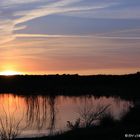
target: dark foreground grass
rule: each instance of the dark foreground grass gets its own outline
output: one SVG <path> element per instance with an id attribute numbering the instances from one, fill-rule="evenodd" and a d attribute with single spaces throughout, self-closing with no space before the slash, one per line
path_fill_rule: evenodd
<path id="1" fill-rule="evenodd" d="M 57 134 L 54 136 L 49 136 L 38 138 L 23 138 L 19 140 L 73 140 L 77 139 L 84 140 L 114 140 L 131 139 L 140 139 L 140 137 L 136 137 L 135 138 L 136 134 L 140 134 L 140 108 L 138 107 L 134 107 L 131 112 L 129 112 L 126 116 L 125 115 L 121 121 L 115 121 L 113 120 L 109 117 L 108 116 L 103 119 L 100 126 L 96 126 L 88 128 L 80 128 L 62 133 Z M 134 136 L 129 138 L 125 136 L 127 134 L 134 134 Z"/>

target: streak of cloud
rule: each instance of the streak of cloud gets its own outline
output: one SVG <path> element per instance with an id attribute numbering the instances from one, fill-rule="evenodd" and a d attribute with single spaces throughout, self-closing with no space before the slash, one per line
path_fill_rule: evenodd
<path id="1" fill-rule="evenodd" d="M 40 7 L 36 9 L 26 11 L 22 11 L 14 14 L 16 16 L 23 16 L 20 18 L 15 20 L 15 24 L 17 24 L 29 21 L 43 16 L 47 16 L 53 14 L 59 14 L 77 11 L 82 11 L 95 10 L 104 8 L 110 6 L 110 3 L 109 5 L 107 4 L 99 6 L 87 6 L 71 7 L 65 7 L 63 6 L 68 6 L 70 4 L 75 4 L 73 3 L 77 2 L 81 0 L 70 0 L 64 1 L 64 0 L 62 1 L 48 5 Z"/>
<path id="2" fill-rule="evenodd" d="M 33 9 L 27 10 L 21 10 L 23 9 L 16 11 L 16 9 L 13 13 L 13 17 L 15 18 L 2 19 L 3 21 L 3 23 L 1 23 L 1 29 L 0 27 L 1 33 L 0 38 L 2 38 L 3 42 L 0 43 L 6 42 L 10 40 L 14 40 L 17 35 L 14 35 L 14 31 L 17 30 L 22 30 L 26 28 L 26 25 L 22 26 L 20 25 L 19 27 L 19 24 L 21 24 L 31 20 L 45 16 L 51 15 L 54 14 L 60 14 L 72 12 L 78 12 L 83 11 L 96 10 L 104 8 L 110 6 L 110 2 L 109 4 L 88 6 L 73 6 L 74 3 L 77 3 L 81 1 L 82 0 L 59 0 L 61 1 L 56 1 L 49 3 L 47 3 L 49 1 L 46 1 L 46 3 L 45 5 L 37 7 Z M 3 6 L 10 7 L 11 5 L 15 5 L 15 6 L 20 4 L 21 5 L 26 3 L 27 4 L 42 1 L 44 0 L 32 0 L 26 1 L 28 0 L 23 1 L 13 0 L 9 0 L 7 1 L 2 1 L 0 5 Z M 49 37 L 48 35 L 45 37 Z M 43 38 L 44 36 L 44 35 L 42 36 Z M 36 36 L 35 34 L 34 37 Z M 41 35 L 39 36 L 41 37 Z"/>
<path id="3" fill-rule="evenodd" d="M 103 36 L 99 35 L 101 36 L 97 35 L 96 36 L 94 35 L 95 36 L 91 35 L 55 35 L 41 34 L 15 34 L 14 37 L 19 37 L 23 38 L 21 37 L 28 38 L 92 38 L 97 39 L 95 38 L 100 39 L 114 39 L 129 40 L 140 40 L 140 37 L 136 37 L 130 36 L 131 37 L 123 36 Z"/>
<path id="4" fill-rule="evenodd" d="M 13 36 L 18 37 L 24 37 L 37 38 L 41 38 L 39 37 L 44 38 L 91 38 L 94 36 L 86 35 L 88 36 L 84 35 L 54 35 L 40 34 L 16 34 Z"/>
<path id="5" fill-rule="evenodd" d="M 36 2 L 44 1 L 46 0 L 1 0 L 1 2 L 0 6 L 3 7 L 10 8 L 11 6 L 15 6 L 24 4 L 28 4 Z"/>

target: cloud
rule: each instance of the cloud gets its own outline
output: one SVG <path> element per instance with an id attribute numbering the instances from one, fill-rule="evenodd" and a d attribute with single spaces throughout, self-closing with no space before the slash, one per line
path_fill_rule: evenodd
<path id="1" fill-rule="evenodd" d="M 14 33 L 12 33 L 16 30 L 26 29 L 24 28 L 26 28 L 25 24 L 24 26 L 17 26 L 17 24 L 29 21 L 33 19 L 40 18 L 38 17 L 46 16 L 52 14 L 68 11 L 74 9 L 61 8 L 59 7 L 69 6 L 67 5 L 72 4 L 76 2 L 78 2 L 81 0 L 62 0 L 58 2 L 53 2 L 50 4 L 47 3 L 45 6 L 41 6 L 37 8 L 25 11 L 19 10 L 17 12 L 15 8 L 15 11 L 13 13 L 14 16 L 13 17 L 5 18 L 6 17 L 2 18 L 0 17 L 1 20 L 0 25 L 0 32 L 1 30 L 0 39 L 4 41 L 1 41 L 1 43 L 4 43 L 11 40 L 15 39 Z M 37 2 L 40 0 L 32 0 L 26 1 L 28 0 L 23 1 L 13 0 L 10 0 L 6 1 L 2 1 L 0 5 L 1 6 L 10 7 L 12 4 L 15 5 L 28 3 Z M 20 14 L 17 14 L 18 13 Z"/>
<path id="2" fill-rule="evenodd" d="M 31 38 L 31 39 L 27 37 L 22 40 L 15 41 L 15 43 L 10 44 L 12 48 L 7 50 L 10 52 L 17 52 L 12 55 L 12 53 L 8 59 L 10 60 L 19 61 L 21 62 L 27 60 L 28 62 L 31 61 L 31 65 L 34 69 L 38 70 L 42 69 L 47 70 L 47 69 L 56 70 L 62 69 L 63 70 L 71 70 L 71 69 L 75 70 L 75 69 L 79 70 L 90 69 L 88 70 L 101 69 L 109 68 L 115 69 L 120 68 L 124 68 L 128 69 L 130 67 L 134 68 L 139 66 L 139 63 L 135 60 L 139 60 L 140 56 L 139 55 L 139 40 L 135 41 L 135 40 L 129 42 L 122 40 L 113 40 L 107 39 L 83 38 L 64 38 L 66 37 L 42 39 Z M 38 65 L 36 68 L 32 66 L 34 64 Z M 7 60 L 7 55 L 6 58 Z"/>
<path id="3" fill-rule="evenodd" d="M 140 40 L 140 27 L 136 27 L 136 28 L 127 29 L 114 31 L 111 32 L 101 33 L 97 35 L 101 37 L 102 38 L 115 39 L 119 39 L 134 40 Z"/>
<path id="4" fill-rule="evenodd" d="M 1 7 L 5 6 L 3 7 L 9 8 L 13 6 L 19 6 L 18 10 L 16 8 L 12 10 L 8 17 L 4 16 L 3 11 L 0 14 L 3 14 L 0 18 L 1 22 L 0 23 L 0 29 L 1 33 L 0 35 L 1 43 L 2 43 L 13 40 L 17 37 L 26 36 L 31 37 L 62 37 L 62 35 L 53 35 L 31 34 L 15 34 L 14 32 L 18 30 L 24 30 L 27 26 L 26 22 L 42 17 L 51 15 L 56 14 L 63 14 L 67 15 L 83 17 L 104 18 L 122 18 L 126 17 L 130 15 L 136 17 L 138 17 L 140 12 L 139 12 L 138 8 L 134 8 L 132 7 L 135 11 L 132 11 L 129 15 L 128 13 L 128 9 L 129 11 L 131 10 L 126 7 L 127 8 L 120 8 L 120 12 L 118 6 L 119 5 L 121 5 L 122 1 L 116 1 L 118 2 L 113 1 L 113 2 L 108 0 L 108 2 L 100 1 L 92 0 L 94 1 L 84 0 L 63 0 L 55 1 L 57 0 L 52 1 L 48 0 L 26 0 L 22 1 L 18 0 L 2 0 L 0 4 Z M 31 9 L 31 7 L 26 10 L 21 6 L 25 4 L 32 5 L 33 5 L 38 2 L 39 4 L 34 7 L 34 5 Z M 139 37 L 127 37 L 129 39 L 136 39 Z M 65 37 L 76 37 L 78 36 L 73 36 L 65 35 Z M 119 38 L 119 36 L 115 36 L 117 37 L 112 37 L 115 38 Z M 43 4 L 41 7 L 41 2 L 43 2 Z M 112 9 L 114 7 L 117 9 Z M 122 37 L 122 39 L 125 38 L 125 37 Z M 137 14 L 136 14 L 135 10 L 136 12 L 137 10 Z M 100 38 L 103 36 L 99 36 Z M 108 36 L 109 39 L 110 37 Z M 106 38 L 107 38 L 107 37 L 103 37 Z"/>
<path id="5" fill-rule="evenodd" d="M 15 34 L 14 37 L 19 38 L 86 38 L 101 39 L 113 39 L 128 40 L 140 40 L 140 37 L 126 36 L 107 36 L 103 35 L 105 36 L 101 35 L 55 35 L 41 34 Z"/>
<path id="6" fill-rule="evenodd" d="M 128 40 L 140 40 L 140 37 L 131 37 L 117 36 L 112 37 L 114 36 L 99 36 L 99 38 L 106 39 L 115 39 Z"/>
<path id="7" fill-rule="evenodd" d="M 92 36 L 88 35 L 90 36 L 86 35 L 88 36 L 84 35 L 55 35 L 41 34 L 16 34 L 13 36 L 18 37 L 24 37 L 28 38 L 26 37 L 35 38 L 41 38 L 39 37 L 44 38 L 90 38 L 94 36 Z"/>
<path id="8" fill-rule="evenodd" d="M 44 1 L 46 0 L 1 0 L 0 6 L 2 7 L 9 8 L 12 6 L 15 6 L 24 4 L 28 4 L 36 2 Z"/>
<path id="9" fill-rule="evenodd" d="M 1 28 L 1 33 L 2 35 L 0 37 L 1 38 L 5 40 L 2 42 L 1 43 L 15 39 L 15 37 L 18 35 L 14 35 L 14 31 L 17 30 L 21 30 L 26 28 L 26 25 L 22 26 L 18 24 L 24 23 L 31 20 L 45 16 L 47 16 L 53 14 L 60 14 L 79 11 L 86 11 L 100 9 L 105 7 L 109 5 L 93 6 L 80 6 L 80 4 L 81 0 L 59 0 L 61 1 L 56 1 L 48 3 L 48 1 L 46 1 L 46 4 L 42 6 L 39 6 L 33 9 L 32 8 L 29 10 L 22 10 L 22 7 L 21 10 L 16 10 L 16 8 L 13 12 L 13 14 L 9 13 L 14 16 L 6 19 L 2 19 Z M 0 5 L 2 6 L 9 7 L 12 5 L 14 5 L 16 6 L 20 4 L 20 5 L 25 4 L 31 4 L 29 3 L 40 2 L 44 0 L 31 0 L 27 1 L 27 0 L 22 1 L 16 0 L 8 0 L 6 1 L 2 1 Z M 76 3 L 79 3 L 79 6 L 74 6 L 72 5 Z M 44 36 L 43 34 L 42 38 Z M 46 38 L 48 36 L 47 34 Z M 36 36 L 35 34 L 34 37 Z"/>
<path id="10" fill-rule="evenodd" d="M 15 24 L 23 23 L 40 17 L 45 16 L 51 15 L 54 14 L 62 14 L 72 12 L 85 11 L 101 9 L 109 6 L 108 4 L 95 6 L 77 6 L 79 7 L 71 6 L 67 7 L 68 5 L 73 4 L 82 0 L 67 0 L 67 1 L 62 0 L 60 1 L 55 3 L 49 4 L 51 5 L 42 6 L 36 9 L 24 11 L 18 12 L 13 14 L 16 16 L 23 16 L 20 18 L 15 20 Z"/>
<path id="11" fill-rule="evenodd" d="M 1 44 L 11 41 L 11 40 L 15 39 L 15 38 L 12 33 L 14 26 L 13 22 L 10 20 L 2 20 L 4 21 L 0 21 L 0 44 Z"/>
<path id="12" fill-rule="evenodd" d="M 60 2 L 56 2 L 46 6 L 47 7 L 42 7 L 25 11 L 22 17 L 13 16 L 13 17 L 5 17 L 3 14 L 3 12 L 0 13 L 1 14 L 0 19 L 0 37 L 1 41 L 0 44 L 2 44 L 10 41 L 14 39 L 15 39 L 14 32 L 16 30 L 26 29 L 26 25 L 22 26 L 17 26 L 18 22 L 19 23 L 25 22 L 42 16 L 48 15 L 52 13 L 55 13 L 61 10 L 52 10 L 48 8 L 49 6 L 52 7 L 62 6 L 67 5 L 74 2 L 78 1 L 80 0 L 66 0 L 68 1 L 61 0 Z M 5 6 L 6 8 L 10 8 L 12 4 L 13 5 L 16 5 L 14 6 L 21 4 L 37 2 L 42 1 L 40 0 L 26 0 L 22 1 L 16 0 L 6 0 L 8 1 L 2 0 L 0 4 L 1 7 Z M 16 11 L 16 9 L 15 9 L 13 13 L 15 13 Z M 19 10 L 16 12 L 19 12 L 20 14 Z M 11 12 L 10 15 L 11 16 Z"/>

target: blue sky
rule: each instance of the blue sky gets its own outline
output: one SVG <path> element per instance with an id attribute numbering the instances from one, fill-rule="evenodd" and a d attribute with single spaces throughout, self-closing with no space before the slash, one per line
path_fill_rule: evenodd
<path id="1" fill-rule="evenodd" d="M 0 40 L 1 38 L 0 47 L 0 56 L 1 60 L 0 65 L 0 71 L 10 69 L 24 72 L 25 73 L 73 73 L 86 74 L 109 73 L 117 74 L 135 72 L 140 69 L 140 1 L 138 0 L 5 0 L 0 0 Z"/>

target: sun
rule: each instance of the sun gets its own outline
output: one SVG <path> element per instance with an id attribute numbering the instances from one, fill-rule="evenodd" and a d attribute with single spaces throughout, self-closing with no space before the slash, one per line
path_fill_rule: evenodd
<path id="1" fill-rule="evenodd" d="M 11 70 L 8 70 L 0 72 L 0 75 L 9 76 L 16 75 L 20 75 L 22 73 L 15 71 Z"/>

